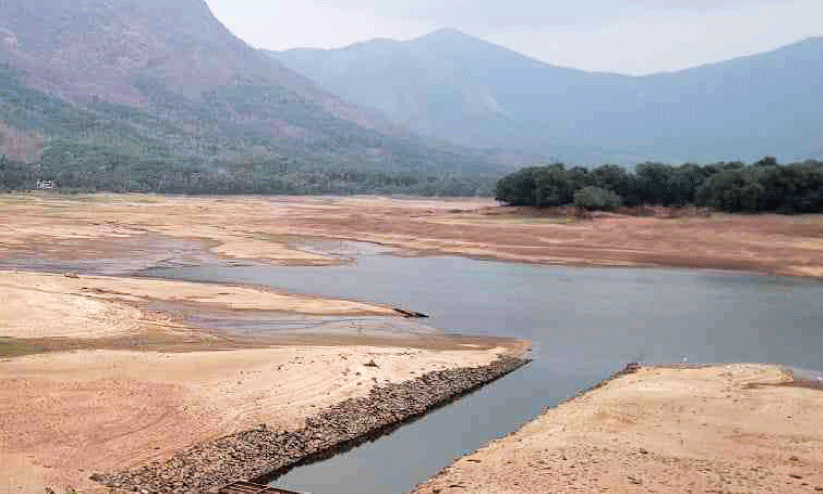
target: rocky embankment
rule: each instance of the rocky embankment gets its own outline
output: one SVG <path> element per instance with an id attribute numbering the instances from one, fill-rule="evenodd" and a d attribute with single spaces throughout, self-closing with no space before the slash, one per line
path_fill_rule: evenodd
<path id="1" fill-rule="evenodd" d="M 238 433 L 198 445 L 179 453 L 164 463 L 157 462 L 124 472 L 92 475 L 92 480 L 115 489 L 148 493 L 168 493 L 213 492 L 221 486 L 237 480 L 259 480 L 275 472 L 283 471 L 311 458 L 332 454 L 368 437 L 375 435 L 445 404 L 509 373 L 526 364 L 529 360 L 510 356 L 503 356 L 487 366 L 436 371 L 406 382 L 374 387 L 367 397 L 350 399 L 307 419 L 305 427 L 294 431 L 270 431 L 264 425 L 255 430 Z"/>

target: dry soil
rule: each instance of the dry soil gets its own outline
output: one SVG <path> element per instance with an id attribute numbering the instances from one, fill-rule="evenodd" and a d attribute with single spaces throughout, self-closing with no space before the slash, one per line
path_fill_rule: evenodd
<path id="1" fill-rule="evenodd" d="M 413 494 L 458 493 L 650 492 L 739 493 L 748 492 L 807 493 L 823 491 L 823 428 L 819 427 L 823 390 L 789 385 L 793 377 L 778 367 L 740 364 L 698 369 L 647 368 L 615 380 L 551 410 L 516 433 L 456 462 L 424 486 L 419 487 Z"/>

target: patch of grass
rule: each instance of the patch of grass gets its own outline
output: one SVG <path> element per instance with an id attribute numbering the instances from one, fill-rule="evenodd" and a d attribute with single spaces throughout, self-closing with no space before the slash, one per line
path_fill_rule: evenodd
<path id="1" fill-rule="evenodd" d="M 823 227 L 823 215 L 803 215 L 792 218 L 792 222 L 797 225 L 803 225 L 805 226 L 810 225 L 815 226 L 819 226 Z"/>
<path id="2" fill-rule="evenodd" d="M 16 357 L 47 352 L 46 348 L 29 340 L 4 337 L 0 337 L 0 358 Z"/>
<path id="3" fill-rule="evenodd" d="M 505 224 L 525 224 L 527 225 L 532 224 L 536 225 L 545 224 L 549 224 L 568 225 L 577 223 L 577 219 L 570 216 L 562 216 L 560 217 L 499 217 L 494 219 L 495 222 Z"/>
<path id="4" fill-rule="evenodd" d="M 276 243 L 283 244 L 289 244 L 299 239 L 299 237 L 293 235 L 279 234 L 273 234 L 261 232 L 256 232 L 251 235 L 251 239 L 257 240 Z"/>

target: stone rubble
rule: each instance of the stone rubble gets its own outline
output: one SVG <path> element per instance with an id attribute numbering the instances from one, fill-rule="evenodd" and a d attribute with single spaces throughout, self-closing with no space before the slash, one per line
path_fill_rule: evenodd
<path id="1" fill-rule="evenodd" d="M 263 426 L 257 429 L 234 434 L 200 444 L 177 454 L 166 462 L 156 462 L 123 472 L 91 475 L 91 479 L 115 490 L 148 493 L 215 493 L 220 487 L 235 481 L 262 481 L 266 478 L 312 459 L 327 457 L 369 438 L 374 437 L 430 410 L 446 404 L 525 365 L 530 360 L 511 356 L 502 356 L 487 366 L 434 371 L 410 381 L 375 386 L 367 397 L 346 400 L 308 419 L 304 428 L 293 431 L 272 431 Z"/>

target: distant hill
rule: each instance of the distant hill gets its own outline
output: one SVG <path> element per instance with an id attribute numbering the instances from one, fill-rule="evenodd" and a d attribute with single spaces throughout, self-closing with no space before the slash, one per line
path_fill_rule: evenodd
<path id="1" fill-rule="evenodd" d="M 499 148 L 539 154 L 577 163 L 634 163 L 645 160 L 683 161 L 751 160 L 770 154 L 785 160 L 823 157 L 823 38 L 809 39 L 771 52 L 677 72 L 638 77 L 584 71 L 553 66 L 454 30 L 441 30 L 411 41 L 375 40 L 335 50 L 298 49 L 271 54 L 288 67 L 307 76 L 326 89 L 364 107 L 373 108 L 417 132 L 479 148 Z"/>
<path id="2" fill-rule="evenodd" d="M 481 156 L 448 144 L 426 143 L 373 111 L 366 111 L 318 87 L 315 83 L 241 41 L 216 20 L 203 0 L 1 0 L 0 5 L 0 153 L 12 159 L 37 164 L 40 175 L 51 175 L 67 184 L 166 190 L 189 190 L 192 182 L 207 177 L 213 182 L 242 183 L 240 190 L 348 191 L 346 183 L 356 180 L 363 190 L 410 182 L 409 173 L 430 184 L 470 169 L 482 174 L 489 170 Z M 193 188 L 200 190 L 215 185 L 206 182 Z"/>

